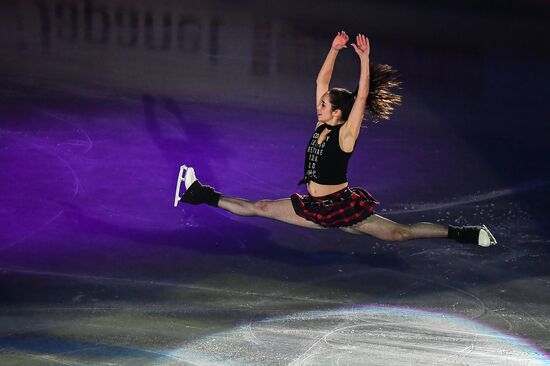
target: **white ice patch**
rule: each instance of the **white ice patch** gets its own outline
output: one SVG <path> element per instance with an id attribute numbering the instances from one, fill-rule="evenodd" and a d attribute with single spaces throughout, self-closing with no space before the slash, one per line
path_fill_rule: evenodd
<path id="1" fill-rule="evenodd" d="M 233 330 L 212 335 L 173 351 L 170 356 L 177 360 L 199 365 L 352 365 L 419 365 L 430 364 L 453 365 L 482 365 L 495 364 L 524 366 L 549 365 L 550 361 L 542 353 L 522 341 L 467 319 L 452 315 L 392 307 L 361 307 L 331 311 L 310 312 L 250 323 Z"/>

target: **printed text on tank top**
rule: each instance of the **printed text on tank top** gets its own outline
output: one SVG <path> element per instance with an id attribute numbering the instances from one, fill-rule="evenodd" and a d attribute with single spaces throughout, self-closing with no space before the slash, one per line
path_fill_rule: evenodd
<path id="1" fill-rule="evenodd" d="M 321 133 L 317 141 L 317 145 L 321 145 L 323 141 L 324 141 L 326 137 L 326 136 L 332 131 L 327 128 L 325 128 Z"/>
<path id="2" fill-rule="evenodd" d="M 321 145 L 329 133 L 335 128 L 343 123 L 338 124 L 334 125 L 330 125 L 325 123 L 318 122 L 316 129 L 322 125 L 325 125 L 325 127 L 323 131 L 320 134 L 317 141 L 317 145 Z"/>
<path id="3" fill-rule="evenodd" d="M 331 125 L 319 123 L 316 127 L 315 131 L 307 147 L 304 168 L 304 177 L 299 184 L 309 183 L 310 181 L 326 187 L 328 189 L 343 185 L 347 182 L 347 167 L 351 152 L 346 152 L 342 150 L 339 142 L 341 124 L 335 125 Z M 312 187 L 308 184 L 308 190 Z"/>

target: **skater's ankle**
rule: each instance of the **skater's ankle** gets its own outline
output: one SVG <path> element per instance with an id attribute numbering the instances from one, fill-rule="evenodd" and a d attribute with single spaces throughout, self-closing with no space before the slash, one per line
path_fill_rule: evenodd
<path id="1" fill-rule="evenodd" d="M 218 192 L 212 189 L 212 193 L 209 195 L 208 196 L 205 203 L 213 207 L 219 207 L 219 202 L 221 198 L 221 194 Z"/>
<path id="2" fill-rule="evenodd" d="M 215 207 L 218 207 L 219 202 L 221 195 L 219 192 L 215 191 L 213 187 L 206 185 L 202 185 L 197 179 L 189 188 L 185 193 L 180 199 L 181 202 L 192 204 L 194 205 L 205 204 Z"/>
<path id="3" fill-rule="evenodd" d="M 461 228 L 457 226 L 449 225 L 448 228 L 448 236 L 447 236 L 449 239 L 458 240 L 460 235 L 460 230 Z"/>

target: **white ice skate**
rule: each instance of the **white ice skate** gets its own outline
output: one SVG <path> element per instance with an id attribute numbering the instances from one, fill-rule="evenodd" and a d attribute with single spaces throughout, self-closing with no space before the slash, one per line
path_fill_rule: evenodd
<path id="1" fill-rule="evenodd" d="M 193 167 L 188 167 L 185 165 L 181 165 L 178 176 L 175 195 L 174 202 L 174 207 L 177 207 L 178 204 L 182 195 L 180 193 L 181 187 L 181 183 L 184 182 L 185 188 L 186 191 L 197 179 Z"/>
<path id="2" fill-rule="evenodd" d="M 482 225 L 480 231 L 479 230 L 478 245 L 479 245 L 483 247 L 489 247 L 489 246 L 497 244 L 497 242 L 494 236 L 493 235 L 485 225 Z"/>

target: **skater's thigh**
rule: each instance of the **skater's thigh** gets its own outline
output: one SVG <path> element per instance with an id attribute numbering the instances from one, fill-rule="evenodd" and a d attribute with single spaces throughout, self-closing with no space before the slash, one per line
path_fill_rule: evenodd
<path id="1" fill-rule="evenodd" d="M 340 228 L 340 229 L 349 233 L 358 234 L 366 234 L 380 238 L 387 238 L 389 239 L 394 237 L 397 231 L 403 230 L 402 225 L 377 214 L 373 214 L 366 219 L 354 225 L 348 227 L 344 227 Z"/>
<path id="2" fill-rule="evenodd" d="M 325 229 L 325 228 L 313 222 L 307 220 L 296 214 L 292 205 L 290 198 L 282 198 L 284 199 L 270 200 L 265 200 L 257 201 L 256 204 L 259 211 L 259 216 L 275 219 L 287 223 L 304 227 L 318 229 Z"/>

